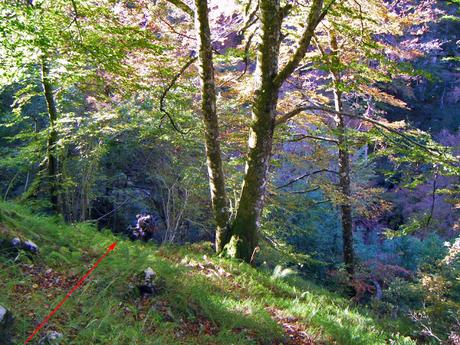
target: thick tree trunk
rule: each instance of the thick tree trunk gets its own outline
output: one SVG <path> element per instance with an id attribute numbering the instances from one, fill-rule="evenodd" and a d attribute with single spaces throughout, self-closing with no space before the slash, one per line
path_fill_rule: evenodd
<path id="1" fill-rule="evenodd" d="M 207 0 L 195 0 L 195 27 L 199 48 L 199 58 L 198 58 L 200 69 L 201 91 L 202 100 L 201 105 L 203 120 L 205 127 L 205 143 L 209 181 L 211 196 L 212 207 L 217 228 L 216 231 L 216 251 L 219 252 L 223 249 L 223 245 L 228 241 L 228 230 L 229 214 L 228 201 L 225 188 L 225 179 L 221 155 L 220 140 L 218 118 L 216 108 L 216 96 L 213 61 L 211 35 L 208 16 L 208 11 Z"/>
<path id="2" fill-rule="evenodd" d="M 41 80 L 47 106 L 49 121 L 49 131 L 47 143 L 47 170 L 50 202 L 55 212 L 59 212 L 58 180 L 58 162 L 56 148 L 58 137 L 56 129 L 57 111 L 56 103 L 54 98 L 52 84 L 49 78 L 50 69 L 47 62 L 43 59 L 41 67 L 42 71 L 42 76 Z"/>
<path id="3" fill-rule="evenodd" d="M 343 237 L 343 253 L 345 268 L 350 277 L 353 277 L 355 269 L 354 258 L 353 235 L 353 227 L 352 210 L 350 202 L 351 197 L 350 164 L 350 158 L 346 134 L 346 127 L 345 120 L 343 115 L 337 114 L 335 119 L 338 132 L 338 157 L 340 181 L 340 186 L 344 199 L 340 206 Z M 342 95 L 340 88 L 341 81 L 340 72 L 332 70 L 332 74 L 334 83 L 334 102 L 335 110 L 339 113 L 343 112 Z M 337 54 L 338 47 L 336 38 L 333 32 L 331 32 L 332 69 L 336 66 L 340 66 Z"/>
<path id="4" fill-rule="evenodd" d="M 278 65 L 280 41 L 281 14 L 279 0 L 261 0 L 259 14 L 261 23 L 260 32 L 260 41 L 257 54 L 256 87 L 252 109 L 252 123 L 250 129 L 245 175 L 238 207 L 235 219 L 232 225 L 231 237 L 228 247 L 228 254 L 233 257 L 249 261 L 257 244 L 257 232 L 263 205 L 272 146 L 279 87 L 274 82 L 278 72 Z"/>

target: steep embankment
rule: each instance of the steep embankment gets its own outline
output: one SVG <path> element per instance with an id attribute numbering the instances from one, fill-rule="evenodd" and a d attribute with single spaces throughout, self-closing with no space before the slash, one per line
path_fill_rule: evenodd
<path id="1" fill-rule="evenodd" d="M 410 340 L 392 335 L 382 330 L 383 322 L 378 322 L 362 311 L 350 307 L 347 301 L 298 278 L 291 278 L 287 281 L 276 279 L 247 265 L 213 256 L 207 244 L 178 247 L 163 247 L 116 238 L 111 232 L 100 232 L 86 224 L 66 225 L 53 218 L 33 215 L 20 206 L 0 203 L 0 238 L 3 244 L 0 254 L 0 304 L 11 311 L 15 319 L 12 330 L 14 344 L 22 343 L 33 330 L 74 284 L 103 253 L 111 242 L 118 241 L 117 248 L 103 261 L 86 282 L 64 305 L 36 337 L 35 342 L 53 330 L 62 334 L 61 344 L 311 344 L 388 344 L 391 338 L 395 344 L 412 344 Z M 24 250 L 15 251 L 8 245 L 14 237 L 31 240 L 40 247 L 39 254 L 31 254 Z M 145 284 L 143 271 L 150 266 L 156 274 L 151 284 Z M 153 292 L 150 296 L 140 296 L 139 285 L 142 291 Z"/>

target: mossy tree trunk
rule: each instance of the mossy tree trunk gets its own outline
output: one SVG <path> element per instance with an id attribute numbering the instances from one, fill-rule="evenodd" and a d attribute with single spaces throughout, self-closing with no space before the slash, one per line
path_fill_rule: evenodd
<path id="1" fill-rule="evenodd" d="M 216 239 L 215 243 L 217 252 L 221 251 L 227 239 L 228 234 L 229 210 L 225 187 L 225 178 L 222 161 L 220 142 L 219 125 L 217 113 L 216 100 L 212 45 L 208 14 L 207 0 L 195 0 L 195 29 L 197 36 L 199 53 L 198 57 L 200 74 L 201 88 L 201 108 L 203 120 L 205 128 L 205 143 L 208 173 L 213 213 L 216 224 Z"/>
<path id="2" fill-rule="evenodd" d="M 292 74 L 306 54 L 315 30 L 322 16 L 323 0 L 314 0 L 307 20 L 307 24 L 299 42 L 299 46 L 284 67 L 278 73 L 279 55 L 281 40 L 281 24 L 290 7 L 280 7 L 280 0 L 261 0 L 259 9 L 260 33 L 257 55 L 257 62 L 255 78 L 256 87 L 252 107 L 252 121 L 250 129 L 245 174 L 241 194 L 235 219 L 232 223 L 230 241 L 227 246 L 227 251 L 230 256 L 250 262 L 257 244 L 258 231 L 264 204 L 264 199 L 268 178 L 268 172 L 271 158 L 279 90 L 286 79 Z"/>
<path id="3" fill-rule="evenodd" d="M 353 228 L 352 209 L 350 201 L 351 197 L 351 185 L 350 174 L 351 170 L 350 163 L 350 158 L 346 136 L 346 125 L 342 115 L 338 115 L 336 120 L 338 132 L 338 145 L 339 143 L 338 157 L 340 181 L 339 182 L 341 191 L 343 195 L 344 199 L 340 206 L 341 214 L 341 219 L 343 235 L 343 254 L 345 266 L 348 273 L 351 277 L 354 275 L 355 268 L 354 259 L 353 234 Z M 342 111 L 341 92 L 335 90 L 334 93 L 336 111 Z"/>
<path id="4" fill-rule="evenodd" d="M 246 162 L 245 175 L 235 220 L 232 225 L 230 242 L 228 252 L 231 256 L 249 261 L 257 244 L 257 232 L 259 225 L 259 221 L 263 207 L 263 201 L 267 183 L 267 178 L 271 153 L 279 88 L 274 82 L 278 69 L 281 23 L 279 0 L 261 0 L 259 13 L 260 19 L 260 40 L 257 53 L 257 63 L 255 79 L 256 88 L 252 106 L 252 122 L 250 128 L 248 144 L 248 153 Z"/>
<path id="5" fill-rule="evenodd" d="M 299 41 L 299 46 L 284 67 L 278 73 L 279 53 L 281 38 L 281 24 L 291 6 L 280 7 L 280 0 L 260 0 L 259 9 L 259 17 L 260 23 L 256 73 L 254 77 L 256 86 L 252 108 L 252 122 L 250 128 L 245 175 L 235 218 L 230 227 L 228 225 L 230 216 L 225 188 L 225 181 L 222 163 L 217 112 L 211 37 L 208 14 L 207 0 L 195 0 L 195 27 L 198 43 L 202 102 L 201 107 L 205 129 L 205 142 L 212 206 L 217 227 L 216 238 L 216 248 L 218 252 L 225 247 L 228 254 L 233 257 L 249 261 L 257 244 L 257 235 L 260 217 L 262 213 L 273 141 L 279 90 L 283 83 L 296 69 L 308 50 L 315 29 L 326 13 L 323 10 L 323 0 L 313 0 L 305 28 Z M 179 0 L 167 0 L 188 14 L 192 13 L 186 4 Z"/>

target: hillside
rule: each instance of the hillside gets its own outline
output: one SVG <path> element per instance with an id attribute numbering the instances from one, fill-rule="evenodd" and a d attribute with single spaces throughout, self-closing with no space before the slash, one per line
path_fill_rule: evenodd
<path id="1" fill-rule="evenodd" d="M 276 278 L 246 264 L 214 256 L 208 243 L 179 247 L 159 247 L 150 243 L 134 242 L 114 236 L 111 232 L 101 232 L 86 224 L 65 225 L 54 218 L 34 215 L 18 205 L 2 203 L 0 207 L 0 232 L 3 245 L 0 257 L 0 304 L 10 310 L 15 317 L 12 344 L 22 343 L 33 330 L 114 240 L 118 245 L 48 323 L 34 339 L 35 343 L 46 334 L 55 331 L 63 334 L 60 344 L 354 344 L 412 344 L 409 339 L 390 334 L 381 328 L 391 329 L 390 324 L 374 319 L 364 311 L 350 306 L 350 302 L 295 276 Z M 6 250 L 6 243 L 15 237 L 32 240 L 39 248 L 39 254 L 30 254 L 22 250 L 14 255 Z M 152 294 L 140 296 L 138 285 L 149 266 L 156 274 L 152 284 Z"/>
<path id="2" fill-rule="evenodd" d="M 0 345 L 91 344 L 259 344 L 263 345 L 334 344 L 364 345 L 381 344 L 460 345 L 460 0 L 58 0 L 0 0 Z"/>

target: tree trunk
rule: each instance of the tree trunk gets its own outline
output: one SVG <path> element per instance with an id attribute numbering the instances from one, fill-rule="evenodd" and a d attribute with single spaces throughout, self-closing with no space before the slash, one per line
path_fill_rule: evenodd
<path id="1" fill-rule="evenodd" d="M 50 202 L 54 211 L 59 213 L 58 181 L 58 163 L 56 146 L 58 138 L 56 129 L 57 111 L 56 103 L 54 98 L 52 84 L 49 78 L 50 69 L 47 62 L 43 59 L 41 67 L 42 71 L 42 76 L 41 80 L 47 106 L 49 121 L 49 131 L 47 143 L 47 170 Z"/>
<path id="2" fill-rule="evenodd" d="M 350 277 L 353 277 L 355 269 L 354 262 L 353 231 L 353 227 L 352 210 L 350 202 L 351 197 L 350 164 L 350 156 L 348 150 L 348 144 L 346 136 L 346 127 L 345 120 L 343 115 L 337 114 L 335 120 L 338 132 L 338 157 L 340 181 L 340 186 L 344 199 L 340 206 L 343 237 L 343 255 L 346 270 Z M 340 66 L 339 62 L 337 41 L 334 33 L 331 31 L 331 46 L 332 66 L 331 73 L 333 77 L 333 84 L 334 102 L 335 110 L 339 113 L 343 112 L 342 95 L 340 88 L 341 78 L 340 71 L 333 70 L 335 66 Z"/>
<path id="3" fill-rule="evenodd" d="M 216 109 L 216 100 L 211 38 L 206 0 L 195 0 L 195 27 L 199 48 L 199 59 L 202 101 L 201 105 L 205 127 L 205 141 L 212 206 L 217 225 L 216 248 L 219 252 L 225 245 L 228 255 L 249 261 L 257 244 L 257 232 L 262 211 L 272 146 L 278 96 L 278 92 L 283 83 L 293 72 L 307 52 L 315 29 L 327 12 L 322 12 L 324 0 L 313 0 L 306 27 L 299 41 L 299 46 L 280 73 L 278 73 L 279 50 L 281 41 L 281 22 L 291 6 L 280 8 L 280 0 L 260 0 L 259 12 L 260 26 L 260 41 L 257 54 L 256 87 L 252 109 L 252 123 L 250 129 L 246 167 L 246 171 L 235 219 L 230 228 L 228 226 L 230 215 L 226 193 L 219 139 L 219 130 Z M 187 5 L 179 0 L 168 0 L 187 13 L 192 13 Z"/>
<path id="4" fill-rule="evenodd" d="M 338 138 L 339 146 L 339 163 L 340 185 L 341 191 L 345 199 L 340 206 L 343 236 L 343 253 L 345 266 L 347 271 L 350 276 L 354 276 L 354 259 L 353 236 L 353 229 L 352 210 L 350 202 L 351 195 L 350 166 L 350 157 L 348 151 L 348 146 L 345 133 L 346 127 L 343 116 L 338 116 L 337 128 L 339 132 Z M 335 106 L 336 111 L 342 111 L 342 108 L 340 98 L 341 93 L 334 90 Z"/>
<path id="5" fill-rule="evenodd" d="M 277 103 L 279 89 L 274 81 L 278 71 L 281 24 L 280 7 L 279 0 L 261 0 L 259 14 L 261 23 L 260 32 L 260 40 L 257 53 L 256 82 L 256 88 L 252 108 L 252 123 L 250 129 L 248 145 L 248 154 L 246 162 L 245 175 L 238 207 L 235 219 L 232 225 L 231 237 L 228 247 L 228 254 L 233 257 L 249 261 L 257 244 L 257 232 L 259 225 L 259 221 L 263 207 L 270 159 L 271 155 Z"/>
<path id="6" fill-rule="evenodd" d="M 209 181 L 211 196 L 212 207 L 217 228 L 216 231 L 216 251 L 219 252 L 223 249 L 223 245 L 228 241 L 228 223 L 230 217 L 225 187 L 225 179 L 221 155 L 219 126 L 216 108 L 216 96 L 213 61 L 211 35 L 208 16 L 208 11 L 207 0 L 195 0 L 195 27 L 199 49 L 199 54 L 198 58 L 200 70 L 201 92 L 201 108 L 205 130 L 205 143 Z"/>

